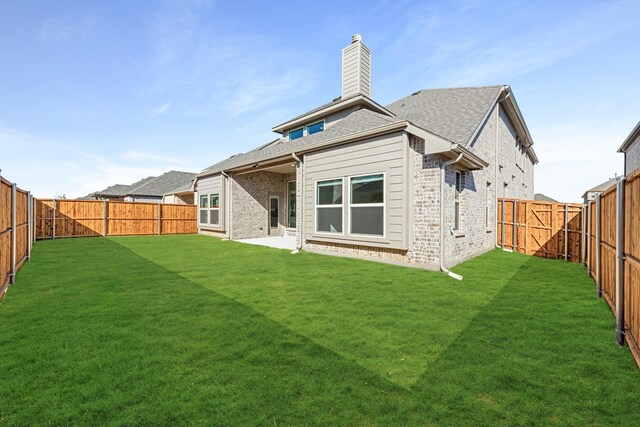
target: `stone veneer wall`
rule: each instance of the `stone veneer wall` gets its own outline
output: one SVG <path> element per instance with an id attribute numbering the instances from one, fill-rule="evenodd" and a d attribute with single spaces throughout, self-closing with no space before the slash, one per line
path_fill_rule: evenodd
<path id="1" fill-rule="evenodd" d="M 287 207 L 286 199 L 287 187 L 287 182 L 296 178 L 294 174 L 281 174 L 259 171 L 240 175 L 232 175 L 232 191 L 232 205 L 233 217 L 231 221 L 233 239 L 240 239 L 266 237 L 269 235 L 268 222 L 268 204 L 270 195 L 278 195 L 280 199 L 279 215 L 282 235 L 287 223 L 286 211 Z"/>

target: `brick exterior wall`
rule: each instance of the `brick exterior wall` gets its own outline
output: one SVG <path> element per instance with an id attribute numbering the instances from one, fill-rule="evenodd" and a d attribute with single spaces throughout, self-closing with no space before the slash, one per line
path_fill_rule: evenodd
<path id="1" fill-rule="evenodd" d="M 434 156 L 424 156 L 424 141 L 416 137 L 410 137 L 410 153 L 413 171 L 412 200 L 411 206 L 412 232 L 410 237 L 412 241 L 411 249 L 407 261 L 411 263 L 425 264 L 435 266 L 439 264 L 439 220 L 440 198 L 440 167 L 442 160 Z"/>
<path id="2" fill-rule="evenodd" d="M 495 247 L 496 231 L 497 197 L 507 197 L 525 199 L 533 199 L 534 190 L 533 175 L 533 163 L 517 141 L 515 132 L 506 115 L 501 109 L 496 125 L 497 112 L 495 108 L 474 143 L 468 148 L 490 164 L 483 170 L 464 173 L 464 187 L 460 195 L 460 230 L 453 231 L 455 220 L 454 200 L 455 196 L 455 165 L 450 166 L 446 171 L 445 186 L 445 235 L 444 239 L 445 249 L 445 266 L 451 266 L 490 250 Z M 498 133 L 497 160 L 496 162 L 496 128 Z M 488 225 L 487 222 L 487 206 L 488 208 Z"/>
<path id="3" fill-rule="evenodd" d="M 628 148 L 625 154 L 625 175 L 628 175 L 632 172 L 640 167 L 640 136 L 638 136 L 632 144 Z"/>
<path id="4" fill-rule="evenodd" d="M 295 179 L 295 174 L 281 174 L 259 171 L 240 175 L 231 175 L 231 182 L 232 208 L 233 216 L 231 220 L 232 234 L 233 239 L 241 239 L 267 237 L 269 235 L 268 210 L 269 196 L 276 195 L 280 197 L 279 215 L 280 229 L 279 235 L 283 235 L 287 222 L 287 202 L 286 198 L 287 192 L 287 181 Z"/>

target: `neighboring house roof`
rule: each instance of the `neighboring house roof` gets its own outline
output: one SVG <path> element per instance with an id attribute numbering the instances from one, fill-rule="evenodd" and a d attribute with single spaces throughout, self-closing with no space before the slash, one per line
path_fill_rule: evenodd
<path id="1" fill-rule="evenodd" d="M 159 197 L 176 188 L 186 184 L 190 184 L 197 174 L 191 172 L 169 171 L 129 191 L 126 195 L 139 196 L 154 196 Z"/>
<path id="2" fill-rule="evenodd" d="M 635 141 L 639 138 L 640 138 L 640 121 L 639 121 L 618 150 L 618 152 L 623 152 L 623 153 L 627 151 L 633 143 Z"/>
<path id="3" fill-rule="evenodd" d="M 587 193 L 594 192 L 603 192 L 615 185 L 617 181 L 617 177 L 614 177 L 596 186 L 585 191 L 585 192 L 582 197 L 585 197 Z"/>
<path id="4" fill-rule="evenodd" d="M 151 180 L 157 178 L 153 176 L 149 176 L 132 184 L 126 185 L 120 184 L 116 184 L 108 187 L 103 190 L 92 193 L 86 197 L 92 196 L 113 197 L 122 197 L 126 195 L 131 191 L 139 186 L 143 185 Z"/>
<path id="5" fill-rule="evenodd" d="M 458 144 L 466 145 L 474 134 L 476 130 L 496 101 L 501 92 L 503 86 L 488 86 L 486 87 L 477 87 L 422 90 L 392 103 L 386 107 L 399 117 L 403 118 L 424 129 Z"/>
<path id="6" fill-rule="evenodd" d="M 535 194 L 534 195 L 534 199 L 535 201 L 554 202 L 558 202 L 558 200 L 556 200 L 541 193 L 537 193 Z"/>
<path id="7" fill-rule="evenodd" d="M 103 190 L 94 192 L 84 198 L 107 197 L 144 196 L 161 197 L 165 194 L 177 188 L 192 184 L 193 180 L 197 174 L 192 172 L 170 171 L 156 177 L 151 176 L 138 181 L 129 185 L 117 184 L 110 186 Z"/>
<path id="8" fill-rule="evenodd" d="M 193 179 L 187 183 L 171 190 L 163 194 L 166 195 L 180 194 L 184 193 L 193 192 Z"/>

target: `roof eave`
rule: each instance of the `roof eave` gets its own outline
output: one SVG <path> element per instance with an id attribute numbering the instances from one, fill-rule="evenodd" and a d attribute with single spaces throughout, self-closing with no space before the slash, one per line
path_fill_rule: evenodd
<path id="1" fill-rule="evenodd" d="M 623 153 L 627 153 L 626 152 L 632 143 L 639 137 L 640 137 L 640 120 L 628 136 L 624 141 L 620 147 L 617 152 Z"/>
<path id="2" fill-rule="evenodd" d="M 395 116 L 392 112 L 369 98 L 362 95 L 358 95 L 309 114 L 280 124 L 272 128 L 272 131 L 282 134 L 286 130 L 298 126 L 311 120 L 317 119 L 332 113 L 354 106 L 363 104 L 373 110 L 391 117 Z"/>
<path id="3" fill-rule="evenodd" d="M 410 133 L 417 136 L 425 141 L 425 155 L 437 155 L 446 159 L 452 159 L 457 157 L 461 154 L 463 155 L 458 163 L 468 170 L 482 170 L 490 164 L 460 144 L 455 143 L 412 124 L 406 129 Z"/>

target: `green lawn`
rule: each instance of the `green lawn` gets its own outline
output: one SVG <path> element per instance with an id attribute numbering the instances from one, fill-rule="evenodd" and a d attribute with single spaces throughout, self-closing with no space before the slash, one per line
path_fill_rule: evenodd
<path id="1" fill-rule="evenodd" d="M 140 237 L 71 239 L 39 242 L 34 246 L 33 260 L 22 269 L 0 306 L 0 425 L 97 425 L 382 425 L 640 425 L 640 375 L 628 349 L 615 346 L 614 319 L 604 301 L 596 298 L 593 284 L 579 265 L 494 251 L 458 266 L 455 271 L 466 276 L 461 283 L 438 273 L 356 260 L 264 248 L 199 236 Z"/>

